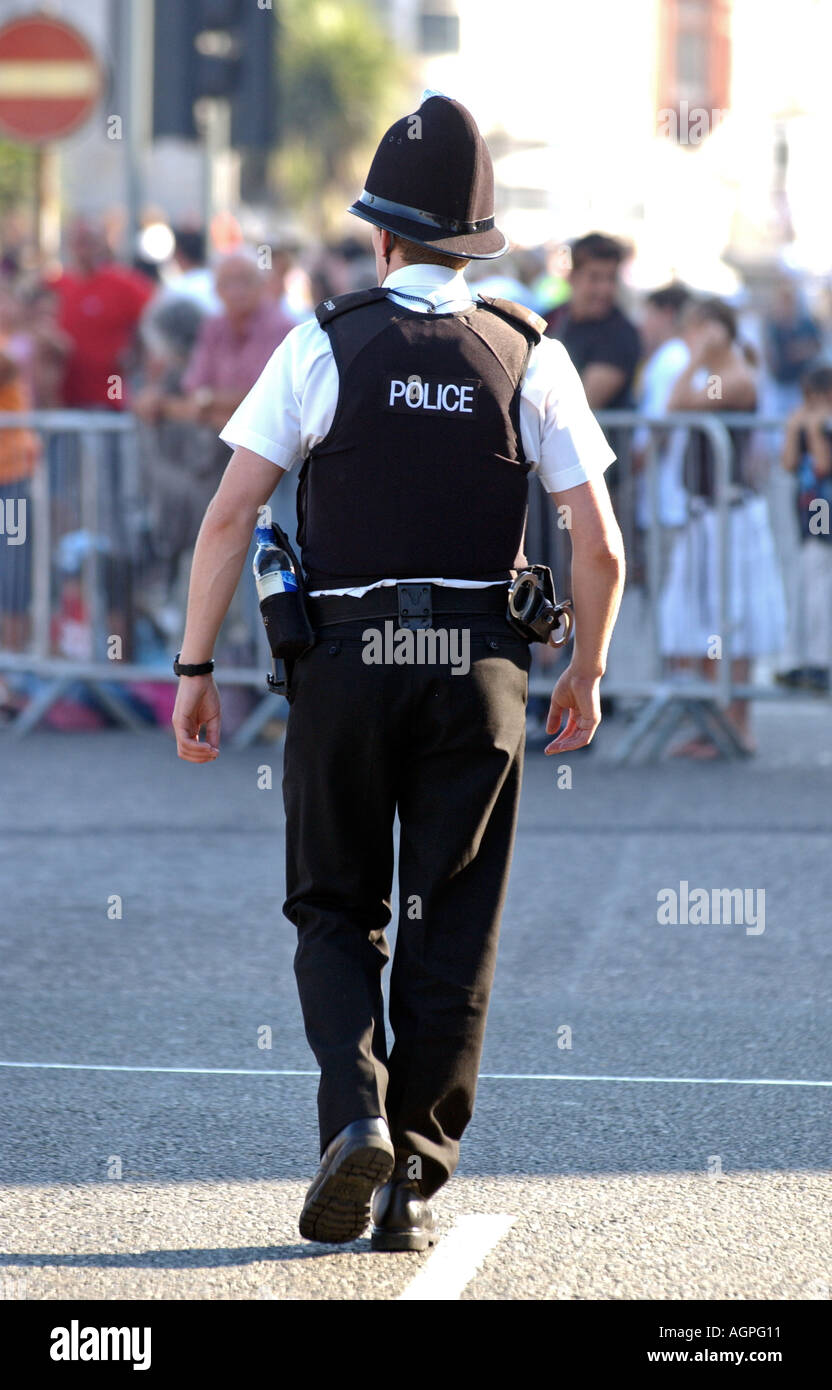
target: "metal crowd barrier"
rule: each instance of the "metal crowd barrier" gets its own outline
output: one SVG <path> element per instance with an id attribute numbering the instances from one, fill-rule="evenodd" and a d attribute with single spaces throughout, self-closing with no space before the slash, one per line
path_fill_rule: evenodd
<path id="1" fill-rule="evenodd" d="M 27 703 L 6 730 L 20 737 L 41 722 L 63 695 L 78 689 L 126 728 L 146 728 L 149 720 L 136 689 L 177 682 L 170 665 L 183 631 L 188 564 L 201 517 L 231 452 L 227 450 L 191 477 L 175 457 L 154 461 L 155 435 L 124 411 L 44 411 L 0 416 L 0 431 L 31 430 L 39 440 L 39 456 L 26 479 L 6 485 L 9 451 L 0 456 L 0 523 L 0 673 L 27 677 L 34 685 Z M 769 680 L 734 684 L 731 667 L 735 636 L 731 613 L 732 430 L 768 434 L 768 506 L 773 519 L 781 517 L 792 480 L 784 480 L 777 455 L 783 421 L 726 413 L 677 413 L 650 420 L 632 411 L 602 411 L 598 416 L 617 453 L 612 489 L 629 559 L 623 607 L 636 616 L 629 626 L 618 621 L 603 691 L 633 716 L 614 756 L 620 761 L 659 755 L 684 719 L 693 721 L 729 757 L 745 752 L 726 711 L 733 700 L 782 698 L 787 692 Z M 660 613 L 669 541 L 660 514 L 660 458 L 670 430 L 700 431 L 709 441 L 716 470 L 717 582 L 721 651 L 713 682 L 678 670 L 662 654 Z M 285 717 L 285 702 L 264 690 L 269 654 L 247 565 L 216 647 L 218 685 L 262 691 L 262 698 L 245 714 L 230 742 L 238 747 L 252 741 L 270 719 Z M 570 592 L 568 531 L 541 487 L 531 483 L 526 551 L 530 559 L 552 565 L 560 594 Z M 547 701 L 567 655 L 535 648 L 529 700 Z M 637 476 L 632 445 L 636 431 L 644 452 L 643 471 L 649 517 L 640 531 L 635 504 Z M 287 531 L 293 517 L 296 480 L 289 473 L 270 502 Z M 26 501 L 25 541 L 14 544 L 20 501 Z M 207 432 L 205 451 L 216 449 L 216 436 Z M 783 545 L 779 559 L 787 568 L 789 545 Z M 778 480 L 781 497 L 773 500 L 772 483 Z"/>
<path id="2" fill-rule="evenodd" d="M 617 454 L 612 492 L 628 558 L 627 581 L 602 692 L 634 717 L 613 753 L 613 761 L 626 762 L 659 757 L 684 722 L 689 721 L 730 758 L 748 755 L 727 712 L 733 702 L 790 698 L 790 692 L 772 679 L 777 657 L 789 644 L 795 651 L 794 627 L 805 631 L 805 594 L 790 588 L 799 546 L 794 500 L 795 482 L 779 465 L 785 421 L 746 412 L 678 412 L 648 419 L 637 412 L 607 410 L 596 413 Z M 699 432 L 710 443 L 715 471 L 714 518 L 717 530 L 715 582 L 718 594 L 718 621 L 714 635 L 720 639 L 721 651 L 713 666 L 715 679 L 697 678 L 690 668 L 662 653 L 661 616 L 668 558 L 673 544 L 683 544 L 698 504 L 688 497 L 686 518 L 675 529 L 662 524 L 659 479 L 662 452 L 674 431 Z M 780 642 L 775 631 L 770 654 L 751 661 L 758 674 L 743 682 L 733 680 L 732 661 L 737 648 L 737 622 L 732 613 L 732 509 L 738 500 L 763 497 L 774 541 L 772 586 L 783 579 L 786 619 Z M 551 504 L 538 487 L 530 497 L 529 539 L 543 539 L 534 553 L 555 569 L 559 592 L 569 592 L 568 548 Z M 740 490 L 732 482 L 733 436 L 751 435 L 748 451 L 758 475 L 755 486 Z M 643 472 L 648 510 L 647 524 L 640 542 L 634 506 L 636 475 L 632 446 L 635 433 L 644 436 Z M 556 673 L 536 659 L 530 679 L 530 696 L 549 698 Z M 622 620 L 638 598 L 641 611 L 634 623 Z M 748 583 L 766 583 L 769 577 L 758 573 L 748 578 Z M 633 558 L 640 550 L 643 562 L 634 569 Z"/>
<path id="3" fill-rule="evenodd" d="M 14 442 L 0 462 L 0 675 L 26 679 L 31 696 L 5 731 L 20 737 L 39 724 L 64 696 L 73 695 L 133 731 L 153 723 L 153 706 L 143 701 L 161 683 L 173 689 L 177 681 L 170 664 L 183 632 L 188 565 L 201 518 L 231 453 L 210 430 L 205 434 L 211 465 L 197 474 L 177 476 L 177 458 L 157 459 L 157 435 L 126 412 L 52 410 L 0 414 L 0 437 Z M 225 686 L 263 689 L 270 658 L 252 586 L 244 577 L 218 639 L 216 679 Z M 3 483 L 26 440 L 8 431 L 29 431 L 38 441 L 36 461 L 24 479 Z M 22 520 L 26 538 L 19 544 L 13 534 Z M 279 702 L 272 696 L 272 717 Z"/>

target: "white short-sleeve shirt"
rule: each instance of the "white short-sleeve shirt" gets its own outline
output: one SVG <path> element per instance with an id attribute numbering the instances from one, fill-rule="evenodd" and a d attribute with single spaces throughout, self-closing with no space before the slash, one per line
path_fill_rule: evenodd
<path id="1" fill-rule="evenodd" d="M 338 371 L 327 334 L 314 318 L 292 329 L 272 355 L 259 378 L 219 434 L 230 447 L 246 447 L 287 471 L 296 466 L 330 432 L 338 397 Z M 564 491 L 601 475 L 616 457 L 589 407 L 581 380 L 562 343 L 544 336 L 531 352 L 521 392 L 520 407 L 521 436 L 526 459 L 548 492 Z M 440 312 L 460 312 L 475 300 L 461 272 L 435 265 L 409 265 L 392 272 L 383 282 L 395 300 L 395 290 L 427 300 Z M 482 582 L 424 575 L 418 580 L 457 587 L 482 587 Z M 416 298 L 401 298 L 404 307 L 428 313 L 429 305 Z M 378 584 L 327 592 L 360 595 Z M 378 582 L 385 585 L 399 582 L 392 578 Z"/>

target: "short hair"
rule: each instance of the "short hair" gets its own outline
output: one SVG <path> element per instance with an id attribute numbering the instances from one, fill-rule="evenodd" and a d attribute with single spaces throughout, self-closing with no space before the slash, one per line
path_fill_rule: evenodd
<path id="1" fill-rule="evenodd" d="M 176 228 L 174 232 L 175 249 L 187 260 L 196 264 L 204 264 L 206 247 L 205 234 L 200 230 L 196 229 Z"/>
<path id="2" fill-rule="evenodd" d="M 670 311 L 677 316 L 691 302 L 691 293 L 685 285 L 680 282 L 672 282 L 667 285 L 653 291 L 646 296 L 646 303 L 651 306 L 661 311 Z"/>
<path id="3" fill-rule="evenodd" d="M 159 334 L 167 348 L 183 357 L 187 357 L 195 345 L 201 324 L 206 312 L 196 301 L 174 293 L 169 299 L 163 299 L 151 316 L 149 326 Z"/>
<path id="4" fill-rule="evenodd" d="M 433 264 L 443 266 L 457 270 L 463 269 L 469 262 L 470 258 L 457 256 L 433 250 L 428 247 L 417 244 L 396 234 L 394 241 L 394 247 L 405 264 Z"/>
<path id="5" fill-rule="evenodd" d="M 804 396 L 815 395 L 825 395 L 832 394 L 832 365 L 825 364 L 812 368 L 802 375 L 800 385 Z"/>
<path id="6" fill-rule="evenodd" d="M 571 256 L 572 270 L 578 270 L 589 260 L 608 260 L 620 265 L 628 254 L 622 243 L 612 237 L 595 232 L 580 238 L 571 243 Z"/>

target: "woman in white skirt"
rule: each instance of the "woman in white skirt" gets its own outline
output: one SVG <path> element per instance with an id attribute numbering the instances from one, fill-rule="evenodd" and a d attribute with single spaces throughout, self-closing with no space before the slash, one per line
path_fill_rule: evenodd
<path id="1" fill-rule="evenodd" d="M 684 462 L 689 518 L 675 543 L 661 601 L 660 627 L 662 652 L 679 667 L 695 662 L 707 676 L 714 679 L 723 644 L 730 650 L 733 684 L 748 684 L 752 660 L 780 649 L 786 618 L 785 599 L 765 497 L 749 486 L 750 431 L 731 429 L 732 455 L 727 554 L 730 642 L 723 633 L 720 603 L 719 535 L 714 457 L 710 442 L 700 430 L 692 432 Z M 689 364 L 677 379 L 669 399 L 669 410 L 751 412 L 757 408 L 757 387 L 748 357 L 738 343 L 736 318 L 730 306 L 715 298 L 694 305 L 686 319 L 684 335 L 691 352 Z M 746 748 L 752 752 L 748 701 L 734 700 L 726 712 Z M 677 747 L 676 754 L 700 758 L 716 756 L 718 750 L 706 739 L 698 736 Z"/>

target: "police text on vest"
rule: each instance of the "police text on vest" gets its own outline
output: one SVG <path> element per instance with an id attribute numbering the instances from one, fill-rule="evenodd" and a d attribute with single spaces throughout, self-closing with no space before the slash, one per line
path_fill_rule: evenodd
<path id="1" fill-rule="evenodd" d="M 472 417 L 476 414 L 477 393 L 480 382 L 472 379 L 452 381 L 444 381 L 435 378 L 422 380 L 415 375 L 407 379 L 392 377 L 385 382 L 386 408 L 400 413 L 426 415 L 430 414 Z"/>

